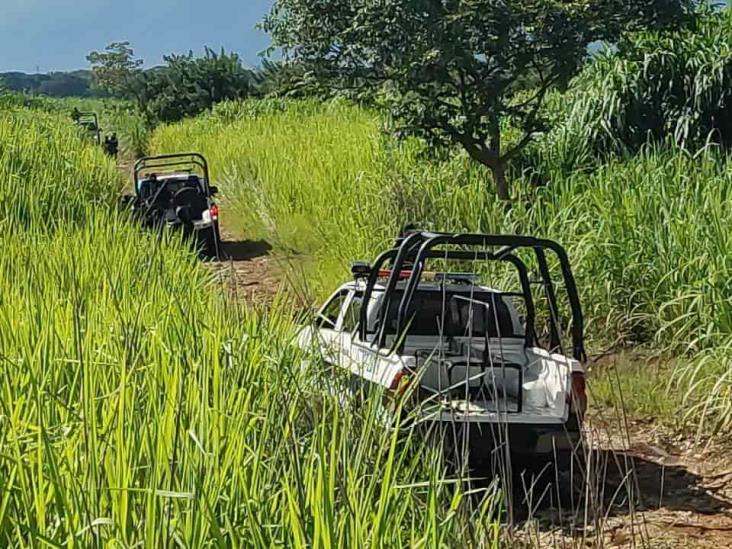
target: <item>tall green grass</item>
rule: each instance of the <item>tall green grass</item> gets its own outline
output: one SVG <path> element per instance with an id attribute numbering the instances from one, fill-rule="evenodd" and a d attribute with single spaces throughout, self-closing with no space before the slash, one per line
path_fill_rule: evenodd
<path id="1" fill-rule="evenodd" d="M 439 456 L 411 433 L 387 428 L 379 412 L 380 397 L 350 405 L 328 390 L 329 375 L 295 349 L 290 315 L 277 308 L 263 312 L 227 300 L 216 279 L 174 235 L 161 237 L 141 231 L 116 209 L 115 194 L 121 185 L 114 166 L 99 150 L 79 138 L 64 117 L 13 110 L 0 119 L 0 331 L 0 546 L 63 546 L 378 547 L 413 547 L 497 546 L 500 533 L 491 510 L 500 502 L 489 493 L 481 500 L 444 481 Z M 33 186 L 46 185 L 46 190 L 34 195 Z"/>
<path id="2" fill-rule="evenodd" d="M 550 134 L 526 153 L 533 163 L 551 169 L 560 166 L 567 170 L 598 164 L 602 159 L 615 154 L 635 153 L 648 143 L 671 143 L 693 152 L 709 143 L 731 144 L 732 128 L 729 122 L 732 103 L 729 91 L 732 80 L 732 11 L 728 6 L 723 9 L 712 8 L 706 3 L 700 2 L 692 25 L 672 30 L 650 30 L 626 35 L 616 47 L 596 54 L 593 60 L 573 82 L 568 93 L 552 93 L 544 112 L 554 122 Z"/>
<path id="3" fill-rule="evenodd" d="M 556 239 L 567 247 L 577 276 L 593 342 L 599 347 L 613 342 L 649 346 L 659 352 L 699 356 L 700 351 L 719 350 L 732 341 L 731 236 L 732 161 L 710 147 L 694 157 L 675 148 L 646 148 L 636 156 L 616 158 L 592 172 L 566 173 L 562 164 L 549 164 L 548 185 L 538 188 L 517 180 L 516 203 L 509 213 L 491 198 L 485 174 L 460 154 L 442 162 L 427 160 L 417 142 L 396 143 L 382 136 L 377 115 L 339 102 L 318 107 L 311 103 L 297 103 L 288 108 L 279 103 L 255 107 L 250 104 L 224 106 L 213 114 L 157 130 L 151 145 L 156 152 L 198 149 L 211 159 L 216 180 L 235 208 L 231 215 L 252 237 L 269 239 L 284 252 L 294 250 L 304 256 L 304 275 L 314 299 L 321 299 L 339 282 L 347 278 L 350 261 L 372 257 L 393 239 L 400 226 L 409 221 L 437 230 L 524 233 Z M 710 360 L 689 382 L 688 405 L 707 402 L 706 393 L 726 370 L 728 359 Z M 723 393 L 729 387 L 725 382 L 717 393 L 724 405 L 732 401 Z M 732 414 L 724 414 L 722 425 L 732 426 Z"/>
<path id="4" fill-rule="evenodd" d="M 221 186 L 234 210 L 226 222 L 236 224 L 252 237 L 270 239 L 282 250 L 294 250 L 302 254 L 307 267 L 307 279 L 312 294 L 322 298 L 340 281 L 354 258 L 369 258 L 379 247 L 387 244 L 405 222 L 423 220 L 444 210 L 444 188 L 450 173 L 458 176 L 472 191 L 449 184 L 450 189 L 478 196 L 483 181 L 477 173 L 471 178 L 464 177 L 467 162 L 444 169 L 425 162 L 420 166 L 420 147 L 414 142 L 401 147 L 383 139 L 373 114 L 343 103 L 335 103 L 323 106 L 315 102 L 288 104 L 276 101 L 221 104 L 211 115 L 160 129 L 154 134 L 151 146 L 152 151 L 200 150 L 206 155 L 213 169 L 213 176 Z M 482 209 L 475 203 L 474 214 Z"/>
<path id="5" fill-rule="evenodd" d="M 36 112 L 42 111 L 70 118 L 72 112 L 75 108 L 82 112 L 93 112 L 98 115 L 103 137 L 116 132 L 120 145 L 120 152 L 123 158 L 133 160 L 145 154 L 151 129 L 145 118 L 131 102 L 108 98 L 103 99 L 95 98 L 56 98 L 41 96 L 32 96 L 16 93 L 0 93 L 0 109 L 15 107 L 26 107 Z"/>
<path id="6" fill-rule="evenodd" d="M 7 224 L 6 231 L 14 231 L 20 227 L 28 228 L 32 226 L 50 228 L 63 221 L 81 221 L 97 208 L 108 209 L 117 198 L 121 185 L 113 164 L 105 162 L 102 151 L 95 148 L 79 146 L 77 130 L 69 125 L 59 123 L 57 116 L 39 111 L 22 109 L 5 112 L 0 123 L 0 224 Z"/>
<path id="7" fill-rule="evenodd" d="M 46 105 L 48 109 L 68 116 L 75 107 L 84 112 L 96 112 L 99 116 L 99 120 L 104 136 L 116 133 L 120 144 L 120 152 L 123 158 L 134 160 L 144 155 L 147 149 L 151 128 L 143 115 L 132 102 L 114 99 L 100 99 L 68 98 L 60 99 L 46 98 Z"/>

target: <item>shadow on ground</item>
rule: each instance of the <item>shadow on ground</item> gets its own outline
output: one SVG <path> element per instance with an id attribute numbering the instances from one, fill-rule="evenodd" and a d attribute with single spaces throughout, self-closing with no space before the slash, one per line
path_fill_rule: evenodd
<path id="1" fill-rule="evenodd" d="M 589 473 L 558 476 L 552 466 L 546 463 L 512 461 L 511 467 L 512 518 L 516 523 L 536 519 L 545 527 L 554 528 L 559 527 L 568 534 L 578 527 L 583 528 L 585 521 L 595 523 L 617 518 L 631 517 L 637 514 L 662 510 L 666 512 L 688 514 L 703 518 L 732 517 L 732 502 L 726 498 L 715 494 L 707 479 L 680 465 L 669 465 L 627 452 L 601 449 L 592 451 L 587 457 Z M 490 485 L 490 478 L 496 478 L 495 471 L 482 468 L 472 472 L 483 481 L 474 482 L 473 488 L 484 488 Z"/>
<path id="2" fill-rule="evenodd" d="M 604 477 L 604 491 L 602 500 L 608 510 L 618 507 L 627 509 L 629 504 L 633 502 L 635 510 L 644 511 L 662 508 L 672 511 L 688 511 L 700 514 L 716 514 L 732 510 L 732 504 L 714 495 L 705 485 L 705 479 L 682 466 L 674 465 L 666 465 L 624 452 L 598 451 L 593 453 L 596 465 L 595 486 L 601 486 L 600 482 Z M 618 493 L 619 497 L 612 498 L 613 493 Z"/>
<path id="3" fill-rule="evenodd" d="M 680 465 L 665 465 L 628 452 L 604 450 L 595 450 L 589 456 L 589 481 L 567 499 L 566 495 L 559 496 L 551 470 L 543 469 L 538 473 L 529 469 L 523 471 L 523 481 L 514 470 L 513 481 L 513 520 L 518 523 L 535 519 L 541 531 L 549 532 L 558 529 L 570 537 L 587 532 L 587 527 L 601 531 L 610 523 L 632 529 L 634 524 L 645 524 L 648 513 L 660 512 L 663 517 L 686 517 L 690 523 L 718 524 L 720 520 L 726 521 L 732 515 L 732 503 L 709 489 L 708 482 L 702 477 Z M 523 486 L 533 486 L 529 497 Z"/>
<path id="4" fill-rule="evenodd" d="M 270 244 L 264 241 L 241 240 L 243 241 L 226 241 L 222 242 L 222 255 L 224 260 L 239 261 L 247 261 L 268 255 L 272 248 Z"/>

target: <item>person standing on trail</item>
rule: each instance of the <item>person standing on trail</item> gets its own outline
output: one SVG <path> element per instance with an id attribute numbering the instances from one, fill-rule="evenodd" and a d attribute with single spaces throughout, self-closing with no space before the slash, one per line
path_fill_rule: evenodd
<path id="1" fill-rule="evenodd" d="M 118 157 L 118 151 L 119 145 L 116 133 L 112 133 L 111 136 L 107 136 L 105 139 L 104 148 L 106 153 L 110 156 L 114 158 Z"/>

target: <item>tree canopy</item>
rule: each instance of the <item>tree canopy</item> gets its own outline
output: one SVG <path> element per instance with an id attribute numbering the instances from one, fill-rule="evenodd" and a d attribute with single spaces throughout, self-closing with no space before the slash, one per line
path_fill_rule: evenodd
<path id="1" fill-rule="evenodd" d="M 246 68 L 237 54 L 205 48 L 204 55 L 197 57 L 191 52 L 185 55 L 172 54 L 164 57 L 164 65 L 146 70 L 142 69 L 143 61 L 135 58 L 134 53 L 128 42 L 112 43 L 102 52 L 93 52 L 88 55 L 96 85 L 116 96 L 133 100 L 151 125 L 160 122 L 171 122 L 199 114 L 220 101 L 242 99 L 256 93 L 257 75 L 251 70 Z"/>
<path id="2" fill-rule="evenodd" d="M 600 41 L 614 42 L 626 31 L 677 23 L 687 11 L 686 0 L 564 0 L 278 0 L 263 25 L 289 60 L 303 66 L 314 79 L 388 108 L 404 134 L 421 136 L 434 145 L 461 145 L 470 156 L 491 170 L 499 197 L 508 201 L 510 195 L 504 166 L 528 144 L 535 134 L 545 129 L 541 108 L 548 90 L 565 84 L 576 75 L 588 57 L 588 46 Z M 518 131 L 519 136 L 508 144 L 503 138 L 507 124 Z"/>
<path id="3" fill-rule="evenodd" d="M 86 57 L 91 66 L 93 80 L 96 86 L 118 97 L 132 98 L 142 71 L 143 60 L 135 58 L 133 50 L 130 46 L 130 42 L 113 42 L 101 52 L 93 51 Z"/>
<path id="4" fill-rule="evenodd" d="M 234 53 L 218 52 L 206 48 L 204 55 L 196 58 L 191 51 L 188 55 L 171 55 L 164 58 L 166 65 L 145 73 L 140 93 L 141 108 L 157 121 L 170 122 L 197 115 L 222 101 L 247 98 L 256 92 L 256 78 L 254 72 L 244 67 L 238 55 Z"/>

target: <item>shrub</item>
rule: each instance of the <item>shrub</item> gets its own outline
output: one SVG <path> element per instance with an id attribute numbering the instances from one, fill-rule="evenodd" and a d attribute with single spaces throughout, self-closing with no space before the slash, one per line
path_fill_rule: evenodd
<path id="1" fill-rule="evenodd" d="M 218 54 L 207 47 L 202 57 L 194 57 L 192 52 L 187 55 L 171 55 L 165 57 L 166 66 L 143 73 L 141 77 L 140 91 L 135 95 L 139 106 L 152 122 L 171 122 L 200 114 L 221 101 L 247 98 L 256 90 L 255 73 L 243 67 L 241 60 L 236 53 L 228 54 L 223 50 Z"/>
<path id="2" fill-rule="evenodd" d="M 576 80 L 567 94 L 554 96 L 548 109 L 557 127 L 547 135 L 534 154 L 534 159 L 544 163 L 549 156 L 553 164 L 572 169 L 588 163 L 594 158 L 626 152 L 635 152 L 648 142 L 670 142 L 688 150 L 695 150 L 712 141 L 726 145 L 732 143 L 732 12 L 728 9 L 721 12 L 701 11 L 694 27 L 670 32 L 642 32 L 630 36 L 620 43 L 617 50 L 607 50 L 598 54 L 594 60 Z"/>

